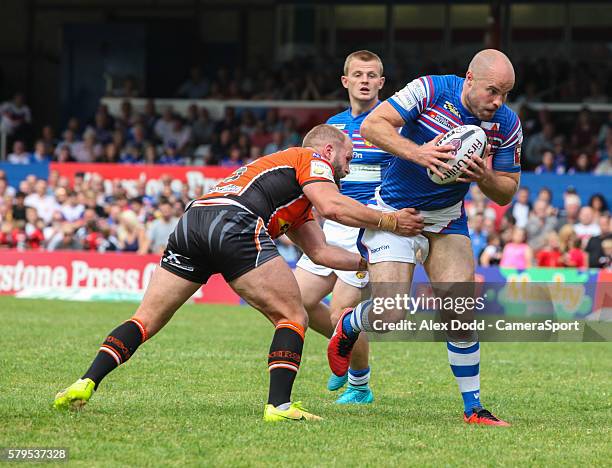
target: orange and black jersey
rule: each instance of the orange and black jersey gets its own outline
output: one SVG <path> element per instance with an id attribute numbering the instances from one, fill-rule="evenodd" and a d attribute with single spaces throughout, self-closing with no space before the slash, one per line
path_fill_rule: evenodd
<path id="1" fill-rule="evenodd" d="M 311 202 L 304 195 L 302 189 L 305 185 L 316 182 L 334 183 L 334 172 L 330 163 L 311 149 L 295 147 L 260 158 L 249 164 L 238 169 L 231 175 L 222 181 L 208 193 L 193 203 L 193 206 L 207 205 L 209 201 L 227 199 L 235 201 L 263 219 L 269 235 L 273 238 L 277 238 L 291 228 L 299 227 L 308 220 L 313 219 Z"/>

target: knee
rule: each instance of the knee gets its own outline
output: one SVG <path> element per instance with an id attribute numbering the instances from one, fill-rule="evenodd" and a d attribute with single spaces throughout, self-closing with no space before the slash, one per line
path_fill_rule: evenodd
<path id="1" fill-rule="evenodd" d="M 289 308 L 275 312 L 270 313 L 269 316 L 276 327 L 280 321 L 288 321 L 296 323 L 303 327 L 304 331 L 308 328 L 309 320 L 307 312 L 303 306 Z"/>

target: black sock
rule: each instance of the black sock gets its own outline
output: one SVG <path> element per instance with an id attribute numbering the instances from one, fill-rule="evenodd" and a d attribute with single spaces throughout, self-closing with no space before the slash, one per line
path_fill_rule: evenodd
<path id="1" fill-rule="evenodd" d="M 142 324 L 136 319 L 130 319 L 122 324 L 111 332 L 107 337 L 100 348 L 98 353 L 87 372 L 83 375 L 82 379 L 89 378 L 95 382 L 95 390 L 103 378 L 117 367 L 128 360 L 136 350 L 147 338 L 146 330 Z"/>
<path id="2" fill-rule="evenodd" d="M 277 323 L 275 332 L 268 357 L 268 362 L 270 377 L 270 382 L 268 403 L 277 406 L 291 401 L 291 392 L 296 375 L 300 365 L 304 336 L 304 331 L 302 326 L 296 323 L 287 321 Z"/>

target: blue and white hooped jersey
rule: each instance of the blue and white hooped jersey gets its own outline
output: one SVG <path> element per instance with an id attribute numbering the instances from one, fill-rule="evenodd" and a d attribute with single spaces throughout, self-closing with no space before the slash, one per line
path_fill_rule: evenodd
<path id="1" fill-rule="evenodd" d="M 520 172 L 520 157 L 522 138 L 521 124 L 516 114 L 505 104 L 497 111 L 491 121 L 481 121 L 470 113 L 461 103 L 461 95 L 464 79 L 454 75 L 443 75 L 439 76 L 425 76 L 414 80 L 387 100 L 403 117 L 405 124 L 401 130 L 401 135 L 420 145 L 430 141 L 436 136 L 458 126 L 470 124 L 479 126 L 485 131 L 490 145 L 493 170 L 512 173 Z M 394 157 L 380 188 L 380 197 L 387 204 L 398 209 L 408 207 L 426 210 L 437 210 L 451 206 L 462 200 L 468 192 L 469 183 L 453 183 L 445 185 L 437 185 L 428 177 L 426 168 L 410 161 Z"/>
<path id="2" fill-rule="evenodd" d="M 328 119 L 327 123 L 339 129 L 349 136 L 353 143 L 353 158 L 350 163 L 350 173 L 341 180 L 341 193 L 365 204 L 373 197 L 375 190 L 381 183 L 393 156 L 368 142 L 360 134 L 360 126 L 372 109 L 353 118 L 350 107 L 347 110 L 335 115 Z"/>

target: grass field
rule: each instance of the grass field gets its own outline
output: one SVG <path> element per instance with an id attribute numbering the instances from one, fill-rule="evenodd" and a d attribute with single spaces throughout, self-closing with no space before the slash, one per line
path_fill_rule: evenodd
<path id="1" fill-rule="evenodd" d="M 487 407 L 514 425 L 510 428 L 466 426 L 461 419 L 461 400 L 447 362 L 445 345 L 438 343 L 373 343 L 372 348 L 372 385 L 377 400 L 369 407 L 339 407 L 333 403 L 335 395 L 325 389 L 328 371 L 325 353 L 326 340 L 312 332 L 308 332 L 303 363 L 293 396 L 326 420 L 319 423 L 265 424 L 260 420 L 267 392 L 266 355 L 273 329 L 264 318 L 248 308 L 185 306 L 161 333 L 141 348 L 130 361 L 107 378 L 87 406 L 79 413 L 58 413 L 50 407 L 55 393 L 82 375 L 106 333 L 132 313 L 135 304 L 83 303 L 0 298 L 1 341 L 0 352 L 0 447 L 68 447 L 72 464 L 83 466 L 254 465 L 315 466 L 402 466 L 559 465 L 608 466 L 612 457 L 612 345 L 608 343 L 482 343 L 482 396 Z"/>

